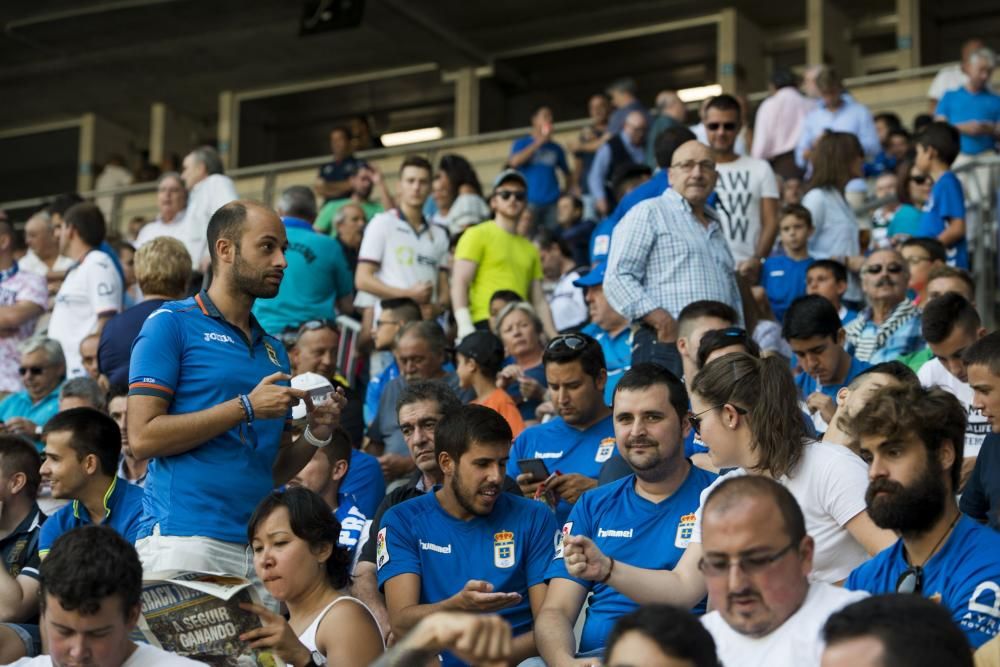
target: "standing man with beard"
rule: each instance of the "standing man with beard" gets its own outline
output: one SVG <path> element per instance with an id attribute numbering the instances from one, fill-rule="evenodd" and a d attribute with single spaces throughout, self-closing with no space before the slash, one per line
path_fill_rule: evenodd
<path id="1" fill-rule="evenodd" d="M 435 454 L 443 474 L 443 484 L 433 492 L 393 507 L 386 513 L 376 539 L 376 558 L 379 585 L 384 589 L 392 630 L 399 639 L 425 617 L 437 611 L 498 612 L 512 625 L 514 636 L 511 665 L 537 654 L 532 623 L 540 610 L 546 591 L 545 570 L 553 556 L 553 542 L 557 529 L 554 517 L 544 504 L 501 492 L 512 433 L 505 419 L 491 408 L 469 404 L 444 416 L 434 430 Z M 464 664 L 450 654 L 442 655 L 444 665 Z"/>
<path id="2" fill-rule="evenodd" d="M 560 536 L 571 534 L 589 536 L 608 556 L 638 566 L 659 569 L 674 569 L 687 544 L 702 491 L 716 479 L 716 475 L 693 466 L 684 456 L 684 439 L 691 426 L 687 423 L 688 399 L 683 383 L 669 371 L 648 362 L 628 370 L 618 384 L 614 398 L 614 426 L 618 450 L 633 474 L 584 494 L 574 506 Z M 536 640 L 547 665 L 557 667 L 574 665 L 574 654 L 596 655 L 603 651 L 606 638 L 619 617 L 637 608 L 637 604 L 606 584 L 578 579 L 567 574 L 560 541 L 546 574 L 551 583 L 536 628 Z M 573 628 L 587 595 L 590 601 L 579 647 L 574 643 Z"/>
<path id="3" fill-rule="evenodd" d="M 876 594 L 897 592 L 922 595 L 942 604 L 965 635 L 972 647 L 979 647 L 1000 632 L 1000 534 L 961 513 L 955 499 L 962 463 L 966 415 L 959 400 L 944 389 L 893 387 L 878 392 L 850 423 L 851 432 L 869 466 L 870 483 L 866 495 L 868 512 L 876 526 L 898 532 L 900 540 L 851 572 L 844 587 Z"/>
<path id="4" fill-rule="evenodd" d="M 284 225 L 273 211 L 259 204 L 236 200 L 214 212 L 208 225 L 207 240 L 213 268 L 212 285 L 192 298 L 168 303 L 148 317 L 133 347 L 127 413 L 129 439 L 136 458 L 150 459 L 137 549 L 147 571 L 182 569 L 233 574 L 256 580 L 252 564 L 246 556 L 246 525 L 259 499 L 275 487 L 287 483 L 312 457 L 316 447 L 328 446 L 345 400 L 339 391 L 324 405 L 314 407 L 308 398 L 308 426 L 302 436 L 292 441 L 290 410 L 307 392 L 288 387 L 289 360 L 280 342 L 265 333 L 251 312 L 255 299 L 276 296 L 283 276 L 287 241 Z"/>

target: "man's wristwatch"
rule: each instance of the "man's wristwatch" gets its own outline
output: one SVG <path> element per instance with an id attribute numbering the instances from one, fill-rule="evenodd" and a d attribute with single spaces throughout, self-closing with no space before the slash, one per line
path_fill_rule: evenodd
<path id="1" fill-rule="evenodd" d="M 318 651 L 312 651 L 310 655 L 310 661 L 300 667 L 322 667 L 328 664 L 326 658 Z"/>

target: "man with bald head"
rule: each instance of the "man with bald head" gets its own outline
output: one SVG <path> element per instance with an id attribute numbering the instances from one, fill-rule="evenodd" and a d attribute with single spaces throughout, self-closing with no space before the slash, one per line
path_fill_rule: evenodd
<path id="1" fill-rule="evenodd" d="M 608 214 L 614 208 L 615 200 L 610 181 L 617 171 L 630 164 L 645 164 L 645 143 L 648 121 L 645 112 L 636 110 L 627 114 L 623 129 L 604 143 L 596 153 L 587 178 L 589 192 L 595 197 L 595 205 L 602 215 Z"/>
<path id="2" fill-rule="evenodd" d="M 669 168 L 669 181 L 672 187 L 659 196 L 639 203 L 628 212 L 615 229 L 604 285 L 605 295 L 611 307 L 631 321 L 642 324 L 634 337 L 633 364 L 643 361 L 663 362 L 659 353 L 667 350 L 665 344 L 676 340 L 676 318 L 687 304 L 700 300 L 720 301 L 741 312 L 741 300 L 734 272 L 734 261 L 716 212 L 706 203 L 716 184 L 717 176 L 715 161 L 710 147 L 696 141 L 687 141 L 674 152 Z"/>
<path id="3" fill-rule="evenodd" d="M 861 271 L 862 277 L 862 288 L 869 306 L 845 327 L 847 351 L 860 360 L 873 364 L 894 360 L 902 356 L 922 349 L 924 345 L 921 329 L 920 311 L 906 296 L 908 288 L 909 276 L 908 264 L 897 250 L 889 248 L 876 250 L 867 257 Z"/>
<path id="4" fill-rule="evenodd" d="M 49 273 L 54 272 L 62 276 L 73 264 L 73 260 L 60 253 L 59 241 L 56 237 L 50 214 L 43 210 L 36 213 L 30 217 L 25 225 L 25 240 L 28 250 L 25 255 L 18 263 L 21 270 L 47 277 Z"/>
<path id="5" fill-rule="evenodd" d="M 779 483 L 763 475 L 732 477 L 715 487 L 703 503 L 701 513 L 703 558 L 700 565 L 712 610 L 701 619 L 713 638 L 721 664 L 760 667 L 775 665 L 793 665 L 819 667 L 822 648 L 820 631 L 829 615 L 867 596 L 864 592 L 850 591 L 822 582 L 810 582 L 815 546 L 813 538 L 807 535 L 802 511 L 792 494 Z"/>
<path id="6" fill-rule="evenodd" d="M 167 303 L 149 316 L 134 344 L 131 358 L 127 420 L 130 445 L 136 458 L 150 459 L 137 549 L 147 571 L 178 569 L 227 573 L 254 579 L 253 568 L 246 556 L 246 525 L 255 506 L 273 487 L 285 484 L 311 460 L 316 448 L 328 445 L 345 399 L 340 391 L 327 402 L 314 404 L 303 391 L 288 387 L 290 364 L 282 344 L 263 330 L 251 310 L 257 298 L 272 298 L 278 293 L 287 264 L 285 253 L 288 245 L 285 226 L 274 211 L 258 203 L 235 201 L 218 208 L 208 223 L 207 242 L 214 276 L 210 287 L 191 298 Z M 291 407 L 305 397 L 308 410 L 308 426 L 297 440 L 291 438 Z"/>

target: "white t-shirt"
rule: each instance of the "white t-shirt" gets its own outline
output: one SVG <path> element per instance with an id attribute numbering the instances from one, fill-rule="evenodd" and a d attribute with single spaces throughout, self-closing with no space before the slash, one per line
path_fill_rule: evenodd
<path id="1" fill-rule="evenodd" d="M 988 420 L 980 411 L 972 406 L 973 396 L 973 391 L 968 383 L 960 380 L 947 370 L 938 358 L 934 358 L 923 365 L 918 372 L 918 377 L 922 386 L 927 387 L 938 386 L 953 394 L 961 403 L 967 413 L 967 423 L 963 453 L 963 457 L 977 457 L 984 440 L 991 430 Z"/>
<path id="2" fill-rule="evenodd" d="M 584 299 L 582 288 L 572 285 L 574 281 L 580 279 L 579 271 L 573 270 L 560 277 L 549 294 L 546 295 L 556 330 L 560 331 L 588 322 L 589 313 L 587 305 Z"/>
<path id="3" fill-rule="evenodd" d="M 187 237 L 184 242 L 192 256 L 193 266 L 197 268 L 203 258 L 208 256 L 207 239 L 207 226 L 213 214 L 226 204 L 239 198 L 231 179 L 223 174 L 212 174 L 197 184 L 191 189 L 186 210 L 184 215 Z"/>
<path id="4" fill-rule="evenodd" d="M 202 252 L 200 245 L 193 243 L 188 229 L 185 209 L 179 212 L 171 222 L 167 223 L 160 218 L 148 223 L 141 228 L 137 236 L 135 246 L 139 248 L 156 238 L 164 236 L 173 238 L 183 243 L 190 254 L 197 252 Z M 198 263 L 193 259 L 192 264 Z"/>
<path id="5" fill-rule="evenodd" d="M 959 88 L 968 84 L 968 76 L 962 71 L 961 66 L 956 64 L 947 66 L 938 71 L 933 80 L 929 88 L 927 95 L 930 99 L 940 100 L 948 92 Z"/>
<path id="6" fill-rule="evenodd" d="M 810 578 L 814 581 L 833 583 L 845 580 L 854 568 L 869 559 L 867 551 L 843 526 L 866 509 L 865 494 L 868 484 L 867 467 L 861 459 L 846 447 L 820 442 L 810 442 L 805 445 L 799 464 L 792 473 L 777 480 L 788 489 L 797 500 L 804 515 L 807 534 L 815 541 L 814 565 Z M 690 542 L 702 543 L 701 522 L 704 502 L 715 487 L 726 479 L 749 474 L 746 470 L 738 468 L 720 477 L 702 493 Z"/>
<path id="7" fill-rule="evenodd" d="M 715 189 L 720 201 L 715 208 L 721 219 L 721 226 L 734 258 L 737 263 L 747 260 L 754 255 L 761 230 L 761 201 L 765 198 L 778 199 L 778 190 L 776 178 L 770 164 L 764 160 L 741 155 L 736 161 L 717 164 L 718 177 Z"/>
<path id="8" fill-rule="evenodd" d="M 717 654 L 723 667 L 819 667 L 824 646 L 821 633 L 823 625 L 832 614 L 853 603 L 868 597 L 868 593 L 861 591 L 850 591 L 824 583 L 814 582 L 810 586 L 807 596 L 801 607 L 777 629 L 764 637 L 751 637 L 738 633 L 729 626 L 718 611 L 712 611 L 701 618 L 702 622 L 715 641 Z"/>
<path id="9" fill-rule="evenodd" d="M 84 374 L 78 345 L 87 336 L 95 331 L 99 314 L 121 312 L 123 300 L 123 286 L 121 278 L 108 255 L 98 250 L 92 250 L 86 255 L 81 263 L 69 271 L 56 296 L 51 318 L 48 325 L 48 335 L 61 343 L 66 362 L 67 378 Z"/>
<path id="10" fill-rule="evenodd" d="M 379 265 L 374 276 L 387 285 L 396 288 L 410 288 L 419 282 L 430 282 L 434 287 L 432 302 L 438 302 L 439 271 L 445 269 L 449 247 L 449 234 L 442 226 L 424 222 L 419 233 L 393 209 L 375 215 L 367 224 L 359 251 L 359 262 L 369 262 Z M 380 312 L 378 300 L 367 293 L 359 292 L 355 304 L 360 307 L 374 306 L 376 320 Z"/>
<path id="11" fill-rule="evenodd" d="M 58 256 L 51 270 L 48 265 L 36 255 L 33 251 L 29 250 L 22 259 L 18 260 L 18 265 L 21 270 L 40 275 L 44 277 L 51 271 L 66 271 L 74 264 L 73 260 L 68 257 L 62 255 Z"/>
<path id="12" fill-rule="evenodd" d="M 196 661 L 170 653 L 147 644 L 136 644 L 136 649 L 128 659 L 120 667 L 193 667 L 200 666 L 204 667 L 206 663 Z M 11 664 L 11 667 L 53 667 L 53 663 L 49 654 L 32 658 L 23 658 Z"/>

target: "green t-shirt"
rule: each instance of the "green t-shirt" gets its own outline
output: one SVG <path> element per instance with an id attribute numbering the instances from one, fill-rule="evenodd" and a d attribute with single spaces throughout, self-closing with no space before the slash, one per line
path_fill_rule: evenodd
<path id="1" fill-rule="evenodd" d="M 900 357 L 899 361 L 903 363 L 916 373 L 927 362 L 935 357 L 928 346 L 918 351 Z"/>
<path id="2" fill-rule="evenodd" d="M 479 266 L 470 288 L 469 301 L 472 320 L 476 322 L 489 319 L 489 300 L 496 291 L 507 289 L 515 292 L 525 299 L 530 299 L 532 280 L 542 280 L 541 262 L 538 250 L 528 239 L 505 231 L 492 220 L 469 227 L 459 239 L 454 256 L 456 260 L 465 259 L 474 262 Z"/>
<path id="3" fill-rule="evenodd" d="M 328 233 L 330 237 L 336 238 L 336 228 L 333 224 L 333 221 L 340 209 L 347 204 L 356 203 L 351 198 L 344 198 L 329 201 L 321 207 L 313 226 L 316 231 Z M 359 204 L 364 212 L 366 221 L 369 221 L 374 215 L 383 211 L 382 205 L 376 202 L 367 201 Z"/>

